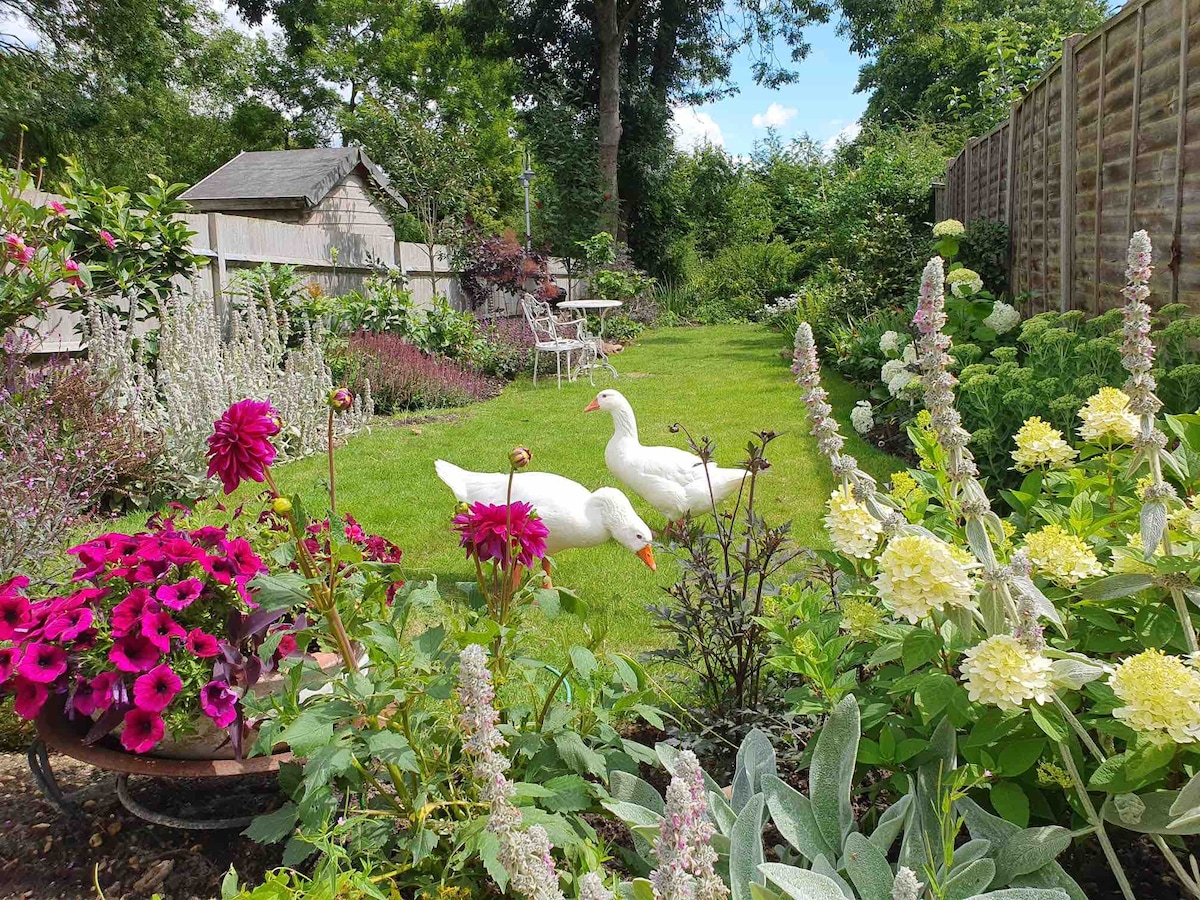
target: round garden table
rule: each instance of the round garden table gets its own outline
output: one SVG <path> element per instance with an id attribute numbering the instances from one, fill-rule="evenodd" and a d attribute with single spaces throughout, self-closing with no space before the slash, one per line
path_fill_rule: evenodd
<path id="1" fill-rule="evenodd" d="M 623 302 L 616 300 L 594 299 L 582 299 L 565 301 L 558 304 L 558 308 L 577 311 L 598 313 L 600 322 L 598 333 L 595 337 L 595 346 L 598 363 L 591 366 L 599 365 L 607 368 L 614 377 L 619 377 L 618 373 L 609 360 L 608 356 L 604 349 L 604 325 L 606 316 L 609 311 L 624 306 Z"/>
<path id="2" fill-rule="evenodd" d="M 292 760 L 291 752 L 244 759 L 174 759 L 129 753 L 105 740 L 87 744 L 85 722 L 69 720 L 63 710 L 62 699 L 48 701 L 36 720 L 37 736 L 28 753 L 29 766 L 38 788 L 49 801 L 65 814 L 76 814 L 83 795 L 96 793 L 96 786 L 68 794 L 62 792 L 51 767 L 47 750 L 52 750 L 115 775 L 115 789 L 118 799 L 129 812 L 149 822 L 179 829 L 208 830 L 246 828 L 254 816 L 211 819 L 185 819 L 151 810 L 136 801 L 129 793 L 128 780 L 133 775 L 160 778 L 208 779 L 271 774 L 278 772 L 280 764 Z"/>

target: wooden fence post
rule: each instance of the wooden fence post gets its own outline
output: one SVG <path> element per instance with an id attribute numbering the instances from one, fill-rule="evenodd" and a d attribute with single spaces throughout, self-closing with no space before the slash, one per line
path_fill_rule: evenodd
<path id="1" fill-rule="evenodd" d="M 1076 167 L 1077 92 L 1075 48 L 1081 36 L 1075 33 L 1064 40 L 1061 63 L 1060 184 L 1060 312 L 1065 313 L 1073 308 L 1075 223 L 1076 215 Z"/>
<path id="2" fill-rule="evenodd" d="M 1189 39 L 1189 0 L 1183 0 L 1181 4 L 1178 88 L 1176 113 L 1177 121 L 1173 223 L 1170 267 L 1172 271 L 1171 303 L 1179 303 L 1182 260 L 1181 239 L 1185 174 L 1185 156 L 1187 137 L 1190 44 Z"/>
<path id="3" fill-rule="evenodd" d="M 218 322 L 223 326 L 225 313 L 223 291 L 224 286 L 227 282 L 227 266 L 226 257 L 220 243 L 219 213 L 207 213 L 209 245 L 213 255 L 210 259 L 210 273 L 212 288 L 212 297 Z"/>
<path id="4" fill-rule="evenodd" d="M 1017 138 L 1017 113 L 1019 100 L 1010 104 L 1010 110 L 1007 147 L 1006 174 L 1005 219 L 1008 229 L 1008 256 L 1007 260 L 1009 292 L 1016 296 L 1015 271 L 1016 241 L 1015 224 L 1016 190 L 1015 180 L 1018 143 Z"/>

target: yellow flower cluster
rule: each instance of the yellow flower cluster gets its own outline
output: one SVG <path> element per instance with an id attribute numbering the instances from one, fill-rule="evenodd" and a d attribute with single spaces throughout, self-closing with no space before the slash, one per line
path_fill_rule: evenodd
<path id="1" fill-rule="evenodd" d="M 918 489 L 918 482 L 906 471 L 900 471 L 893 474 L 891 478 L 891 485 L 890 496 L 898 501 L 904 500 L 911 494 Z"/>
<path id="2" fill-rule="evenodd" d="M 824 521 L 834 547 L 843 555 L 866 560 L 873 555 L 882 527 L 881 523 L 861 504 L 855 500 L 850 489 L 844 486 L 832 492 L 827 503 L 827 514 Z"/>
<path id="3" fill-rule="evenodd" d="M 1086 402 L 1079 412 L 1082 423 L 1079 433 L 1083 439 L 1093 443 L 1118 445 L 1132 443 L 1136 435 L 1139 423 L 1138 418 L 1129 411 L 1129 397 L 1121 390 L 1111 387 L 1103 387 Z"/>
<path id="4" fill-rule="evenodd" d="M 967 651 L 960 667 L 970 700 L 996 706 L 1003 710 L 1013 711 L 1021 708 L 1031 699 L 1042 705 L 1050 701 L 1053 691 L 1051 678 L 1052 664 L 1049 659 L 1032 651 L 1011 635 L 999 634 L 988 638 Z"/>
<path id="5" fill-rule="evenodd" d="M 965 227 L 961 221 L 954 219 L 948 219 L 936 223 L 933 227 L 933 235 L 936 237 L 957 237 L 965 234 Z"/>
<path id="6" fill-rule="evenodd" d="M 1060 525 L 1050 524 L 1037 531 L 1027 534 L 1025 538 L 1025 547 L 1035 570 L 1057 585 L 1070 587 L 1074 586 L 1084 579 L 1104 575 L 1104 570 L 1091 548 L 1079 537 L 1066 531 Z"/>
<path id="7" fill-rule="evenodd" d="M 1051 468 L 1068 468 L 1077 455 L 1077 451 L 1065 442 L 1061 432 L 1048 424 L 1037 415 L 1028 419 L 1014 437 L 1017 449 L 1011 454 L 1019 471 L 1026 471 L 1044 465 Z"/>
<path id="8" fill-rule="evenodd" d="M 1070 774 L 1063 768 L 1055 763 L 1043 761 L 1037 765 L 1037 781 L 1040 786 L 1047 787 L 1057 786 L 1066 789 L 1072 789 L 1073 783 Z"/>
<path id="9" fill-rule="evenodd" d="M 1187 505 L 1180 508 L 1171 513 L 1169 519 L 1170 527 L 1176 531 L 1187 532 L 1193 537 L 1200 536 L 1200 508 L 1198 504 L 1200 496 L 1194 495 L 1187 500 Z"/>
<path id="10" fill-rule="evenodd" d="M 1108 684 L 1124 705 L 1115 709 L 1112 714 L 1140 733 L 1164 733 L 1178 743 L 1188 743 L 1200 740 L 1200 673 L 1177 657 L 1165 655 L 1158 649 L 1149 649 L 1123 661 L 1109 678 Z"/>
<path id="11" fill-rule="evenodd" d="M 841 603 L 842 616 L 839 628 L 857 640 L 864 640 L 872 636 L 875 628 L 882 624 L 886 616 L 884 610 L 866 598 L 851 595 L 843 599 Z"/>
<path id="12" fill-rule="evenodd" d="M 878 559 L 880 570 L 874 582 L 881 598 L 898 616 L 906 618 L 913 624 L 928 616 L 932 610 L 953 607 L 970 608 L 973 604 L 974 587 L 967 566 L 959 560 L 951 547 L 943 541 L 922 534 L 899 534 L 891 539 Z"/>

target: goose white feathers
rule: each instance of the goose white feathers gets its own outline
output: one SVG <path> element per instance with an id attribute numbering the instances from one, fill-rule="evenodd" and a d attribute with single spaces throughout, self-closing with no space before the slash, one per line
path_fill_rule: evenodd
<path id="1" fill-rule="evenodd" d="M 512 479 L 512 500 L 530 503 L 548 528 L 547 553 L 552 556 L 563 550 L 598 546 L 611 539 L 635 554 L 653 571 L 656 567 L 651 546 L 652 531 L 634 510 L 627 497 L 614 487 L 589 491 L 581 484 L 556 474 L 541 472 L 519 472 Z M 508 473 L 475 473 L 441 459 L 435 461 L 436 474 L 452 491 L 457 500 L 467 503 L 506 504 L 508 497 Z"/>
<path id="2" fill-rule="evenodd" d="M 584 412 L 603 410 L 613 415 L 614 432 L 606 446 L 605 461 L 611 473 L 669 520 L 678 521 L 688 514 L 698 514 L 710 510 L 713 499 L 719 504 L 737 490 L 748 474 L 744 469 L 721 468 L 709 462 L 706 470 L 700 457 L 690 452 L 670 446 L 643 446 L 639 439 L 635 415 L 627 399 L 619 391 L 607 389 L 600 392 Z"/>

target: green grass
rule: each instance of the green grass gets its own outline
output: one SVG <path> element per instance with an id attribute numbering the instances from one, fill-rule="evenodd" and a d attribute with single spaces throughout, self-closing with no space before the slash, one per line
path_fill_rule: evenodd
<path id="1" fill-rule="evenodd" d="M 801 544 L 826 545 L 820 521 L 833 480 L 809 433 L 798 388 L 779 352 L 786 338 L 757 325 L 664 329 L 650 332 L 614 359 L 621 378 L 598 374 L 595 389 L 584 378 L 557 391 L 553 380 L 518 380 L 497 399 L 447 414 L 445 420 L 410 424 L 397 420 L 383 421 L 336 451 L 339 509 L 352 513 L 369 532 L 380 533 L 404 547 L 408 577 L 420 580 L 435 574 L 446 590 L 473 575 L 448 527 L 455 500 L 433 472 L 436 457 L 479 471 L 503 471 L 510 448 L 525 445 L 533 450 L 532 468 L 556 472 L 593 488 L 618 484 L 605 467 L 603 453 L 613 425 L 607 413 L 583 414 L 583 409 L 601 387 L 614 386 L 627 396 L 636 411 L 643 442 L 683 445 L 683 436 L 667 432 L 674 421 L 715 440 L 719 464 L 739 463 L 752 430 L 773 430 L 781 433 L 767 454 L 773 465 L 760 482 L 760 511 L 772 521 L 793 520 L 795 538 Z M 662 645 L 646 609 L 677 576 L 677 564 L 660 552 L 658 573 L 652 573 L 633 555 L 612 543 L 599 548 L 564 552 L 557 561 L 556 583 L 574 589 L 589 603 L 593 617 L 608 624 L 608 647 L 634 653 Z M 858 440 L 848 422 L 849 410 L 858 397 L 849 385 L 830 373 L 826 385 L 849 440 L 848 447 L 864 469 L 883 481 L 900 464 Z M 276 476 L 282 490 L 303 493 L 312 510 L 319 508 L 325 459 L 309 458 L 281 467 Z M 548 654 L 556 655 L 580 635 L 580 624 L 569 615 L 536 628 Z M 663 520 L 638 497 L 629 497 L 651 527 L 660 528 Z"/>

